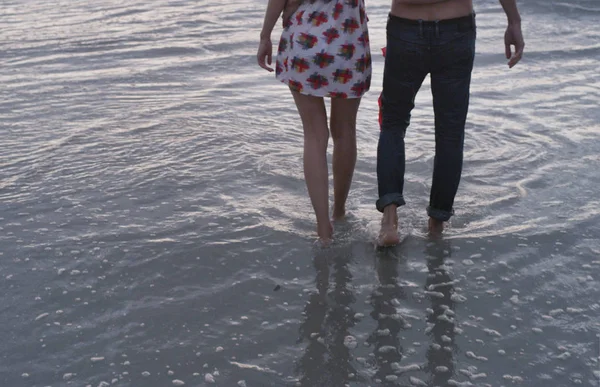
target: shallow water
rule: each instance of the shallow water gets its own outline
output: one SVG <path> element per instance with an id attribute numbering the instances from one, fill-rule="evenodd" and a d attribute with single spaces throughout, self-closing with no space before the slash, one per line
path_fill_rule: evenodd
<path id="1" fill-rule="evenodd" d="M 464 174 L 452 221 L 443 241 L 429 241 L 424 232 L 433 153 L 433 123 L 429 82 L 422 87 L 407 138 L 407 205 L 401 212 L 402 245 L 382 252 L 371 245 L 380 218 L 374 207 L 376 192 L 377 99 L 381 84 L 388 0 L 367 2 L 375 70 L 372 90 L 363 101 L 359 118 L 359 159 L 349 203 L 350 219 L 337 227 L 337 242 L 329 251 L 313 249 L 313 217 L 302 177 L 302 134 L 290 94 L 281 83 L 255 65 L 254 55 L 266 1 L 93 1 L 3 1 L 0 16 L 0 291 L 3 295 L 0 318 L 0 380 L 1 386 L 170 386 L 182 381 L 188 386 L 421 386 L 599 386 L 600 373 L 599 231 L 600 133 L 600 29 L 600 5 L 596 0 L 530 1 L 520 4 L 527 47 L 523 62 L 509 71 L 503 56 L 504 15 L 495 0 L 477 1 L 478 41 L 467 136 Z"/>

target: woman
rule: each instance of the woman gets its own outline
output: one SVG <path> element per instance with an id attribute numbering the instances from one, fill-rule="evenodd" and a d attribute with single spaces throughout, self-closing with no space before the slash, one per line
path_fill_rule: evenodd
<path id="1" fill-rule="evenodd" d="M 329 216 L 329 190 L 327 152 L 330 128 L 334 146 L 333 159 L 334 199 L 333 210 L 333 220 L 343 219 L 345 215 L 345 206 L 352 180 L 356 161 L 356 120 L 361 98 L 370 88 L 371 78 L 371 56 L 364 0 L 269 0 L 264 20 L 257 57 L 259 66 L 272 72 L 272 44 L 270 36 L 279 17 L 283 12 L 283 30 L 279 44 L 275 67 L 276 77 L 290 88 L 302 122 L 304 133 L 304 174 L 310 198 L 316 215 L 318 236 L 321 242 L 327 243 L 332 239 L 333 229 Z M 329 124 L 324 98 L 331 98 L 331 115 Z"/>

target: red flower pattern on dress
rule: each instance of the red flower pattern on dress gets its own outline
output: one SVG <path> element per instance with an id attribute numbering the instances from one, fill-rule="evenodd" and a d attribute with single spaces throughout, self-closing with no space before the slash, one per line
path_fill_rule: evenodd
<path id="1" fill-rule="evenodd" d="M 297 81 L 290 80 L 289 82 L 289 86 L 292 91 L 299 92 L 301 93 L 303 91 L 304 87 L 302 83 Z"/>
<path id="2" fill-rule="evenodd" d="M 297 25 L 302 25 L 303 21 L 302 21 L 305 11 L 300 11 L 296 16 L 296 21 Z"/>
<path id="3" fill-rule="evenodd" d="M 329 95 L 329 97 L 334 98 L 340 98 L 344 99 L 348 98 L 348 94 L 343 92 L 330 92 Z"/>
<path id="4" fill-rule="evenodd" d="M 351 44 L 345 44 L 340 47 L 340 49 L 338 55 L 344 58 L 344 59 L 349 60 L 353 57 L 356 50 L 356 49 L 355 45 Z"/>
<path id="5" fill-rule="evenodd" d="M 355 70 L 361 73 L 363 73 L 368 69 L 370 68 L 371 64 L 371 59 L 370 55 L 364 55 L 356 61 L 355 66 Z"/>
<path id="6" fill-rule="evenodd" d="M 317 44 L 318 40 L 319 39 L 315 36 L 310 34 L 304 33 L 302 33 L 298 39 L 297 42 L 299 44 L 305 49 L 311 49 Z"/>
<path id="7" fill-rule="evenodd" d="M 283 38 L 282 40 L 281 38 L 278 48 L 278 54 L 280 54 L 284 52 L 287 49 L 288 43 L 287 39 Z"/>
<path id="8" fill-rule="evenodd" d="M 333 73 L 334 81 L 335 82 L 345 84 L 349 82 L 353 77 L 353 73 L 351 69 L 343 69 L 345 70 L 338 69 Z"/>
<path id="9" fill-rule="evenodd" d="M 284 21 L 284 28 L 279 44 L 275 67 L 277 79 L 287 84 L 292 91 L 314 96 L 337 98 L 358 98 L 365 94 L 371 86 L 372 65 L 371 61 L 370 42 L 367 25 L 368 19 L 365 9 L 364 0 L 324 0 L 320 1 L 305 1 L 295 13 Z"/>
<path id="10" fill-rule="evenodd" d="M 353 34 L 356 30 L 360 28 L 360 24 L 359 23 L 356 19 L 352 18 L 350 19 L 346 19 L 343 24 L 343 32 Z"/>
<path id="11" fill-rule="evenodd" d="M 309 69 L 310 65 L 308 61 L 302 58 L 296 57 L 292 59 L 291 66 L 295 71 L 299 73 L 303 73 Z"/>
<path id="12" fill-rule="evenodd" d="M 367 89 L 368 91 L 368 86 L 370 82 L 366 81 L 362 81 L 354 84 L 351 90 L 353 91 L 354 95 L 358 96 L 364 94 Z"/>
<path id="13" fill-rule="evenodd" d="M 338 20 L 342 13 L 343 13 L 344 7 L 341 3 L 337 3 L 334 8 L 333 17 L 336 20 Z"/>
<path id="14" fill-rule="evenodd" d="M 323 36 L 325 37 L 327 44 L 330 44 L 338 38 L 340 37 L 339 31 L 335 28 L 331 28 L 323 32 Z"/>
<path id="15" fill-rule="evenodd" d="M 365 31 L 358 39 L 358 41 L 363 45 L 361 46 L 366 47 L 370 44 L 370 40 L 368 32 Z"/>
<path id="16" fill-rule="evenodd" d="M 335 59 L 334 55 L 327 54 L 324 49 L 322 52 L 316 54 L 312 62 L 321 68 L 325 68 L 334 63 Z"/>
<path id="17" fill-rule="evenodd" d="M 329 19 L 327 14 L 323 12 L 319 12 L 315 11 L 309 15 L 308 22 L 317 27 L 323 25 L 321 24 L 327 23 Z"/>
<path id="18" fill-rule="evenodd" d="M 325 86 L 329 85 L 329 83 L 327 77 L 326 77 L 315 72 L 315 73 L 310 76 L 307 81 L 312 87 L 314 89 L 319 89 Z"/>

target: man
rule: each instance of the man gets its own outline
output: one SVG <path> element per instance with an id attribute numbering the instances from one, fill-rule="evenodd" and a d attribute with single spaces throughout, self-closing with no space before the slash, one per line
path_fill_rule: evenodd
<path id="1" fill-rule="evenodd" d="M 391 12 L 388 19 L 386 55 L 381 106 L 382 123 L 378 147 L 377 168 L 379 198 L 375 206 L 383 215 L 379 243 L 385 247 L 399 243 L 397 208 L 405 204 L 403 196 L 405 165 L 405 147 L 404 138 L 410 119 L 416 95 L 426 75 L 430 74 L 435 118 L 435 158 L 430 200 L 427 210 L 429 217 L 429 232 L 437 236 L 442 233 L 444 224 L 453 214 L 453 206 L 462 172 L 465 124 L 469 105 L 470 85 L 475 51 L 476 29 L 472 0 L 393 0 Z M 505 35 L 505 49 L 509 67 L 516 65 L 522 57 L 524 44 L 521 28 L 521 19 L 515 0 L 499 0 L 508 19 L 508 25 Z"/>

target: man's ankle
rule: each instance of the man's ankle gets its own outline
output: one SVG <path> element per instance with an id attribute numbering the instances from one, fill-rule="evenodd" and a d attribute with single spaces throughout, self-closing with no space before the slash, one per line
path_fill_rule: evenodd
<path id="1" fill-rule="evenodd" d="M 390 204 L 384 208 L 383 215 L 383 223 L 390 225 L 394 225 L 397 224 L 397 210 L 398 206 L 394 204 Z"/>

